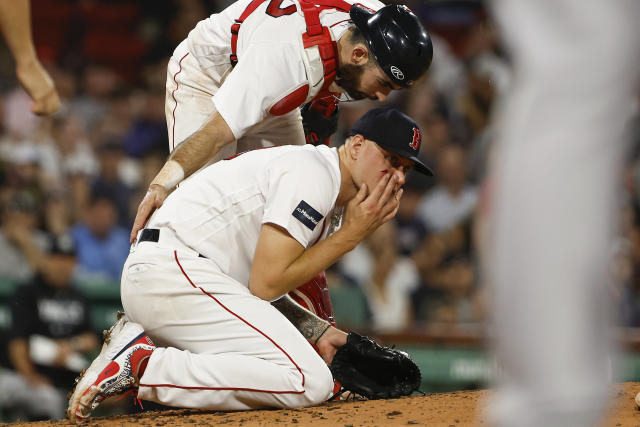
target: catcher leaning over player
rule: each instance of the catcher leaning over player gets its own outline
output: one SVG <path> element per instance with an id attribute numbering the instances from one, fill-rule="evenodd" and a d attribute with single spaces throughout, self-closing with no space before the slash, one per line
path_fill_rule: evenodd
<path id="1" fill-rule="evenodd" d="M 79 423 L 87 419 L 95 407 L 104 399 L 133 389 L 138 398 L 178 407 L 220 410 L 238 410 L 272 407 L 286 408 L 314 405 L 329 399 L 333 391 L 333 373 L 345 388 L 372 398 L 403 396 L 417 389 L 421 380 L 418 369 L 405 353 L 381 347 L 353 333 L 348 335 L 294 302 L 287 294 L 341 257 L 379 226 L 396 215 L 407 171 L 413 169 L 429 175 L 433 174 L 418 158 L 421 135 L 415 122 L 395 109 L 378 108 L 368 112 L 355 123 L 345 144 L 338 148 L 323 146 L 284 146 L 244 153 L 198 171 L 171 194 L 138 235 L 123 269 L 121 292 L 125 313 L 108 332 L 102 351 L 78 382 L 69 403 L 68 417 Z"/>

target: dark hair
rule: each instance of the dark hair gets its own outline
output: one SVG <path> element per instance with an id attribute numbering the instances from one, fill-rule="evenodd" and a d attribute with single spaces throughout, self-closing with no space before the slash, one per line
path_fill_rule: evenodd
<path id="1" fill-rule="evenodd" d="M 91 189 L 89 200 L 89 205 L 94 205 L 101 201 L 105 200 L 116 206 L 115 200 L 117 199 L 117 194 L 115 190 L 99 182 L 95 182 Z"/>

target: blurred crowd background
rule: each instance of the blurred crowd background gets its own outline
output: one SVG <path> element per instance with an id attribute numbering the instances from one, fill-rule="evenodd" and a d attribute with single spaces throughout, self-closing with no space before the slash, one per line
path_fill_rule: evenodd
<path id="1" fill-rule="evenodd" d="M 62 417 L 60 397 L 42 397 L 51 407 L 39 414 L 24 408 L 15 412 L 6 391 L 19 379 L 10 375 L 18 357 L 31 357 L 38 366 L 48 366 L 26 381 L 30 384 L 52 384 L 59 389 L 70 389 L 77 374 L 100 343 L 99 332 L 113 320 L 119 303 L 119 282 L 122 265 L 129 252 L 129 233 L 138 203 L 169 153 L 164 111 L 166 64 L 172 52 L 199 20 L 229 5 L 228 0 L 119 1 L 32 0 L 33 33 L 39 57 L 53 77 L 62 100 L 62 109 L 52 117 L 38 118 L 29 112 L 30 101 L 15 79 L 13 62 L 5 45 L 0 48 L 0 326 L 3 332 L 0 383 L 0 414 L 7 418 L 14 414 L 33 419 Z M 509 60 L 481 1 L 407 2 L 423 21 L 433 37 L 434 59 L 429 73 L 409 91 L 394 92 L 385 103 L 402 109 L 419 123 L 423 134 L 421 155 L 436 173 L 435 179 L 410 174 L 397 218 L 382 227 L 327 272 L 338 325 L 378 333 L 418 333 L 436 328 L 452 331 L 481 329 L 491 304 L 479 279 L 477 242 L 480 229 L 474 222 L 475 213 L 485 208 L 491 191 L 486 166 L 491 154 L 494 137 L 490 118 L 497 96 L 509 85 L 510 76 Z M 611 292 L 618 302 L 620 326 L 640 326 L 640 129 L 636 120 L 628 126 L 633 141 L 624 174 L 620 179 L 620 235 L 611 249 Z M 341 104 L 340 127 L 331 144 L 341 144 L 351 124 L 375 103 L 365 101 Z M 52 320 L 75 318 L 77 326 L 73 331 L 42 324 L 27 326 L 38 303 L 45 295 Z M 50 350 L 52 341 L 66 352 Z"/>

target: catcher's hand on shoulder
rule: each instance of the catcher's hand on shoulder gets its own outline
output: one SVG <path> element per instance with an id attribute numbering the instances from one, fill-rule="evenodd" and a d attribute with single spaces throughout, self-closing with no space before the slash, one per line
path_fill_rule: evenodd
<path id="1" fill-rule="evenodd" d="M 133 243 L 137 236 L 138 231 L 142 229 L 152 213 L 161 206 L 168 195 L 168 192 L 162 185 L 152 184 L 149 188 L 139 206 L 136 215 L 130 236 L 130 242 Z"/>
<path id="2" fill-rule="evenodd" d="M 405 352 L 382 346 L 371 339 L 353 332 L 349 332 L 346 344 L 339 348 L 335 355 L 331 364 L 330 369 L 335 379 L 341 384 L 343 389 L 370 399 L 397 398 L 410 395 L 419 388 L 421 381 L 421 376 L 419 368 Z"/>

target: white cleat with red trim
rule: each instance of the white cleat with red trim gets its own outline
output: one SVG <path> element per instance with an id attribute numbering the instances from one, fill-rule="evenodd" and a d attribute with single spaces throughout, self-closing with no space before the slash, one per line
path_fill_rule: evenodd
<path id="1" fill-rule="evenodd" d="M 130 322 L 123 313 L 119 313 L 118 320 L 105 335 L 105 342 L 100 353 L 90 366 L 78 379 L 67 410 L 67 417 L 73 422 L 79 424 L 87 420 L 94 409 L 104 400 L 109 397 L 119 395 L 135 388 L 139 382 L 140 367 L 151 355 L 156 347 L 140 325 Z"/>

